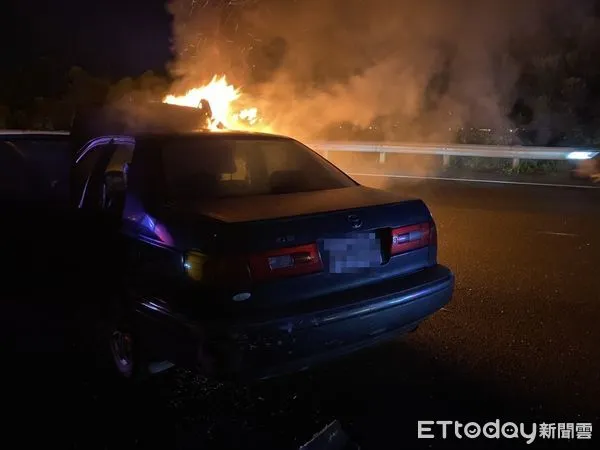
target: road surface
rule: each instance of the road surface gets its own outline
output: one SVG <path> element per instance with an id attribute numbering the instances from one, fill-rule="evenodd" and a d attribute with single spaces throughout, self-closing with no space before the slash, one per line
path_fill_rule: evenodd
<path id="1" fill-rule="evenodd" d="M 456 272 L 457 283 L 454 301 L 409 336 L 312 371 L 246 386 L 220 385 L 182 371 L 169 372 L 136 389 L 126 390 L 116 385 L 101 385 L 81 360 L 72 356 L 43 357 L 38 353 L 21 354 L 18 361 L 5 360 L 5 372 L 16 375 L 6 384 L 5 408 L 12 418 L 6 428 L 18 434 L 24 447 L 31 440 L 62 448 L 171 448 L 194 449 L 221 448 L 296 448 L 334 418 L 339 420 L 347 433 L 366 449 L 401 448 L 464 448 L 465 438 L 417 440 L 417 420 L 501 421 L 527 422 L 593 422 L 592 446 L 600 439 L 600 190 L 401 180 L 361 179 L 368 184 L 386 182 L 386 187 L 426 199 L 439 226 L 440 260 Z M 478 449 L 523 442 L 479 438 L 470 443 Z M 550 442 L 558 448 L 568 448 L 569 441 L 537 440 L 528 448 L 543 448 Z M 570 441 L 578 449 L 591 441 Z"/>

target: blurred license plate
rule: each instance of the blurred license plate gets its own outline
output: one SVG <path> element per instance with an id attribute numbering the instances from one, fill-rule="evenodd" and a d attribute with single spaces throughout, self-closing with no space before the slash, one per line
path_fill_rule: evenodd
<path id="1" fill-rule="evenodd" d="M 360 233 L 346 236 L 342 238 L 332 238 L 324 240 L 324 249 L 327 256 L 326 260 L 330 273 L 353 273 L 377 266 L 381 265 L 382 261 L 381 248 L 381 244 L 380 240 L 375 233 Z"/>

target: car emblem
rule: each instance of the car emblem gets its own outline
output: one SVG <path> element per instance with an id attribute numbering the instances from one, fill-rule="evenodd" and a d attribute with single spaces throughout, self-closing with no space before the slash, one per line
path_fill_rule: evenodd
<path id="1" fill-rule="evenodd" d="M 284 236 L 278 237 L 275 239 L 276 243 L 281 244 L 289 243 L 295 241 L 295 236 L 293 235 L 288 235 Z"/>
<path id="2" fill-rule="evenodd" d="M 351 214 L 347 216 L 347 219 L 349 223 L 350 223 L 353 229 L 358 229 L 362 227 L 363 226 L 363 222 L 362 221 L 358 216 L 354 214 Z"/>

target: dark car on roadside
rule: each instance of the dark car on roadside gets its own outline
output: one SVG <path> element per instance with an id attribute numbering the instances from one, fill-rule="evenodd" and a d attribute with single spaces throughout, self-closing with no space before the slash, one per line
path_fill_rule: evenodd
<path id="1" fill-rule="evenodd" d="M 111 248 L 105 246 L 97 251 L 110 251 L 119 269 L 109 278 L 121 280 L 106 293 L 103 302 L 118 305 L 106 336 L 117 371 L 128 377 L 143 374 L 158 363 L 184 365 L 216 376 L 240 373 L 261 377 L 304 368 L 318 362 L 411 330 L 450 300 L 454 283 L 451 271 L 437 263 L 437 229 L 430 213 L 423 201 L 361 186 L 319 155 L 291 138 L 263 134 L 202 132 L 99 137 L 89 142 L 76 156 L 74 187 L 81 195 L 76 206 L 93 221 L 106 224 L 104 230 L 117 236 Z"/>
<path id="2" fill-rule="evenodd" d="M 0 200 L 10 201 L 39 200 L 57 189 L 67 189 L 66 183 L 58 186 L 59 180 L 68 180 L 71 158 L 71 146 L 69 132 L 62 131 L 0 130 Z"/>
<path id="3" fill-rule="evenodd" d="M 362 186 L 308 147 L 289 137 L 243 132 L 144 132 L 96 135 L 71 155 L 68 180 L 68 197 L 54 212 L 46 211 L 44 220 L 27 220 L 25 230 L 31 238 L 27 258 L 35 254 L 35 265 L 46 275 L 60 272 L 65 286 L 72 290 L 68 310 L 75 311 L 78 333 L 93 335 L 94 352 L 104 356 L 114 372 L 126 378 L 142 377 L 175 365 L 196 369 L 213 377 L 248 376 L 259 379 L 304 368 L 411 331 L 450 301 L 454 286 L 454 274 L 437 261 L 437 227 L 424 201 L 394 193 Z"/>

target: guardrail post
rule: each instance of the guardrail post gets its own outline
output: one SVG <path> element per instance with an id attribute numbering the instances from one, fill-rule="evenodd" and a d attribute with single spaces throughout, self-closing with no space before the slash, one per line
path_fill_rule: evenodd
<path id="1" fill-rule="evenodd" d="M 450 165 L 450 159 L 451 157 L 452 156 L 444 154 L 446 155 L 443 155 L 443 167 L 446 168 Z"/>
<path id="2" fill-rule="evenodd" d="M 513 169 L 517 169 L 520 163 L 520 159 L 518 158 L 513 158 L 512 163 L 512 167 Z"/>
<path id="3" fill-rule="evenodd" d="M 380 152 L 379 155 L 379 163 L 381 164 L 385 163 L 386 157 L 386 153 L 384 152 Z"/>

